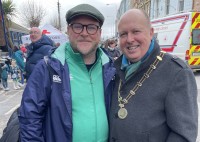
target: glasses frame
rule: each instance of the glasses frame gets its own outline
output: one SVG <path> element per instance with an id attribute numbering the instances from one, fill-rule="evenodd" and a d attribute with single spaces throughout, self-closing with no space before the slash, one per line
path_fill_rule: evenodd
<path id="1" fill-rule="evenodd" d="M 93 35 L 97 33 L 98 29 L 101 29 L 101 27 L 97 25 L 93 24 L 84 25 L 80 23 L 73 23 L 69 24 L 69 25 L 72 29 L 73 32 L 77 34 L 79 34 L 83 32 L 84 28 L 85 26 L 86 28 L 86 30 L 89 35 Z M 73 25 L 76 25 L 74 24 L 78 24 L 82 26 L 82 30 L 80 32 L 76 32 L 74 29 Z M 89 33 L 88 30 L 88 26 L 89 26 L 92 25 L 96 27 L 97 28 L 95 32 L 93 33 Z"/>
<path id="2" fill-rule="evenodd" d="M 35 35 L 40 33 L 37 31 L 30 31 L 29 33 L 30 35 L 34 34 Z"/>

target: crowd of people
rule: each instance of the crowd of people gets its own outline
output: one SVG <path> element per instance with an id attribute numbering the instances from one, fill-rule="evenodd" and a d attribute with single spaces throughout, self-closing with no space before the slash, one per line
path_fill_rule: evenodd
<path id="1" fill-rule="evenodd" d="M 0 59 L 1 67 L 0 66 L 1 82 L 1 88 L 6 91 L 11 90 L 8 86 L 8 82 L 9 76 L 13 81 L 13 89 L 20 89 L 27 81 L 34 68 L 34 67 L 41 58 L 42 60 L 44 56 L 48 55 L 49 51 L 55 47 L 54 43 L 50 38 L 45 35 L 42 35 L 42 31 L 37 27 L 32 27 L 30 31 L 30 37 L 31 43 L 26 45 L 21 44 L 18 48 L 18 46 L 14 46 L 13 50 L 12 55 L 11 57 L 7 56 L 3 58 Z"/>
<path id="2" fill-rule="evenodd" d="M 21 71 L 18 65 L 17 64 L 15 59 L 11 59 L 10 57 L 6 57 L 2 59 L 0 59 L 0 89 L 4 90 L 5 91 L 9 91 L 11 87 L 12 88 L 15 90 L 19 89 L 24 86 L 24 83 L 22 81 L 23 75 L 21 78 Z M 10 81 L 14 84 L 13 85 L 9 83 L 8 84 L 8 80 L 12 80 Z"/>
<path id="3" fill-rule="evenodd" d="M 35 27 L 31 28 L 30 32 L 30 36 L 32 43 L 27 47 L 25 67 L 17 58 L 23 56 L 23 52 L 18 49 L 15 50 L 13 59 L 15 59 L 12 66 L 15 72 L 22 74 L 26 71 L 27 84 L 23 93 L 18 115 L 19 121 L 20 142 L 38 141 L 45 142 L 117 142 L 195 142 L 197 137 L 198 127 L 197 86 L 192 70 L 180 59 L 162 51 L 159 45 L 154 38 L 154 30 L 151 26 L 150 20 L 148 16 L 143 10 L 137 9 L 133 9 L 129 10 L 122 15 L 118 24 L 118 29 L 119 35 L 118 40 L 113 38 L 107 40 L 100 45 L 104 15 L 96 8 L 88 4 L 81 4 L 72 8 L 66 13 L 67 33 L 70 41 L 54 49 L 54 43 L 46 36 L 42 34 L 39 28 Z M 1 66 L 2 70 L 7 70 L 8 66 Z M 6 88 L 5 78 L 1 79 Z M 14 81 L 15 85 L 19 85 Z"/>

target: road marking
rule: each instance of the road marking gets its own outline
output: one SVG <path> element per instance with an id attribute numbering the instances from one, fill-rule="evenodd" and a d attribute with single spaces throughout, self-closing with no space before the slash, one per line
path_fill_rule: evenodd
<path id="1" fill-rule="evenodd" d="M 14 110 L 16 110 L 20 105 L 21 104 L 17 104 L 17 105 L 4 114 L 4 115 L 8 115 L 14 112 Z"/>
<path id="2" fill-rule="evenodd" d="M 17 92 L 11 96 L 10 96 L 6 99 L 0 102 L 0 104 L 7 102 L 8 100 L 16 96 L 17 94 L 22 92 L 24 90 L 19 90 L 21 91 Z"/>

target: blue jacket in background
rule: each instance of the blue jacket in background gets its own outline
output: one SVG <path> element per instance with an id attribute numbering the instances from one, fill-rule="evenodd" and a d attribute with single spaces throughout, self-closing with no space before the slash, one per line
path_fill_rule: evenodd
<path id="1" fill-rule="evenodd" d="M 1 78 L 3 79 L 7 79 L 8 77 L 8 72 L 10 72 L 10 67 L 6 64 L 5 64 L 1 66 L 2 71 L 1 74 Z"/>
<path id="2" fill-rule="evenodd" d="M 21 50 L 17 50 L 17 51 L 13 53 L 13 59 L 17 60 L 16 61 L 17 66 L 21 69 L 20 70 L 24 71 L 25 69 L 25 64 L 24 60 L 23 53 Z"/>
<path id="3" fill-rule="evenodd" d="M 27 48 L 27 56 L 25 69 L 26 73 L 26 78 L 28 79 L 33 70 L 35 66 L 38 62 L 39 60 L 43 59 L 44 56 L 49 55 L 49 51 L 53 48 L 54 44 L 52 40 L 48 37 L 45 35 L 43 35 L 40 40 L 39 40 L 35 42 L 30 44 Z"/>

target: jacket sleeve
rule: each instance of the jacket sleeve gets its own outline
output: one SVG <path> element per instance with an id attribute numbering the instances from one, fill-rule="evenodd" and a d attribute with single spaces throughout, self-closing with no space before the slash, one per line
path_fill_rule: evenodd
<path id="1" fill-rule="evenodd" d="M 44 125 L 43 122 L 45 118 L 45 112 L 47 108 L 48 98 L 48 96 L 50 92 L 48 92 L 49 88 L 50 87 L 46 87 L 50 85 L 49 83 L 48 72 L 46 68 L 46 64 L 42 61 L 35 66 L 35 67 L 28 81 L 25 89 L 23 94 L 20 109 L 19 119 L 20 125 L 20 136 L 21 142 L 29 142 L 31 141 L 44 142 L 44 133 L 43 129 Z"/>
<path id="2" fill-rule="evenodd" d="M 167 142 L 195 142 L 196 140 L 198 128 L 198 116 L 197 95 L 197 87 L 196 83 L 195 78 L 192 71 L 188 68 L 180 70 L 176 75 L 175 74 L 174 80 L 171 84 L 170 89 L 167 96 L 165 104 L 166 111 L 167 123 L 169 127 L 171 130 L 170 134 L 168 136 Z"/>

